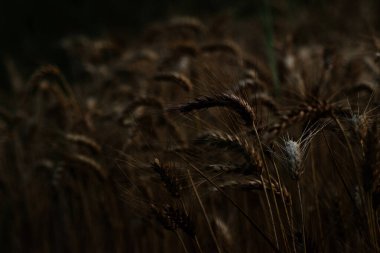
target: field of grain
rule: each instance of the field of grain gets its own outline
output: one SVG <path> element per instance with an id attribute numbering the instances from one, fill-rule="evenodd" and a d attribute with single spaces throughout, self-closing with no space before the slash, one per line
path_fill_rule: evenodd
<path id="1" fill-rule="evenodd" d="M 2 59 L 7 78 L 0 91 L 0 245 L 1 252 L 220 252 L 380 252 L 380 183 L 379 130 L 380 40 L 378 12 L 366 5 L 357 10 L 346 8 L 348 14 L 368 15 L 361 22 L 346 22 L 341 16 L 340 9 L 334 9 L 323 23 L 318 13 L 304 11 L 295 17 L 279 4 L 268 7 L 271 11 L 260 17 L 239 19 L 226 15 L 205 17 L 175 16 L 146 25 L 135 38 L 124 41 L 109 35 L 100 36 L 70 35 L 60 40 L 59 45 L 68 62 L 63 69 L 53 60 L 40 66 L 30 76 L 10 54 Z"/>

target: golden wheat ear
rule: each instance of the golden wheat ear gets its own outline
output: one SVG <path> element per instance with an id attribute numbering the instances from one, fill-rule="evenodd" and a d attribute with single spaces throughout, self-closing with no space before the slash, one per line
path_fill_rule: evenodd
<path id="1" fill-rule="evenodd" d="M 179 179 L 176 174 L 176 169 L 173 165 L 163 164 L 156 158 L 152 164 L 151 166 L 154 171 L 159 175 L 166 189 L 171 195 L 173 197 L 178 198 L 180 197 L 180 193 L 182 189 L 182 185 L 180 183 Z"/>
<path id="2" fill-rule="evenodd" d="M 245 124 L 249 128 L 253 126 L 255 118 L 255 114 L 253 108 L 249 105 L 247 101 L 233 94 L 222 93 L 213 97 L 207 96 L 198 97 L 194 100 L 184 104 L 174 107 L 168 109 L 169 112 L 179 112 L 185 114 L 195 111 L 203 110 L 215 107 L 224 107 L 237 113 Z"/>
<path id="3" fill-rule="evenodd" d="M 191 218 L 183 209 L 174 207 L 168 204 L 161 207 L 157 207 L 156 205 L 152 204 L 151 209 L 158 222 L 166 229 L 173 231 L 180 229 L 186 233 L 190 238 L 195 239 L 196 233 L 195 228 L 195 224 Z"/>
<path id="4" fill-rule="evenodd" d="M 209 133 L 204 134 L 196 139 L 194 143 L 197 145 L 208 145 L 220 149 L 228 150 L 240 154 L 245 158 L 246 162 L 250 169 L 249 173 L 256 174 L 261 174 L 263 170 L 263 163 L 262 159 L 260 155 L 256 150 L 254 146 L 248 143 L 246 139 L 243 139 L 237 136 L 214 131 Z"/>
<path id="5" fill-rule="evenodd" d="M 154 75 L 153 79 L 158 82 L 167 82 L 171 83 L 176 84 L 183 89 L 188 92 L 192 91 L 193 87 L 193 85 L 191 81 L 184 75 L 180 73 L 176 72 L 161 72 Z"/>

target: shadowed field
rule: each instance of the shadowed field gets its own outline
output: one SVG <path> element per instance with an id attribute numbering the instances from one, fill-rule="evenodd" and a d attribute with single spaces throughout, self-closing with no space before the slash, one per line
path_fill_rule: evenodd
<path id="1" fill-rule="evenodd" d="M 80 18 L 77 29 L 70 29 L 75 19 L 64 25 L 53 19 L 58 31 L 48 36 L 49 25 L 36 23 L 37 35 L 19 23 L 20 32 L 13 31 L 15 43 L 10 37 L 3 41 L 0 100 L 0 248 L 5 252 L 380 252 L 380 229 L 379 106 L 380 54 L 379 19 L 375 2 L 345 4 L 339 0 L 324 6 L 313 2 L 302 4 L 297 2 L 250 4 L 243 2 L 229 8 L 226 2 L 216 9 L 212 4 L 197 8 L 197 3 L 185 3 L 174 8 L 151 6 L 146 11 L 157 13 L 149 18 L 142 16 L 144 2 L 129 7 L 137 12 L 118 26 L 121 10 L 112 9 L 115 18 L 106 21 L 106 15 L 100 15 L 92 27 Z M 89 17 L 101 12 L 101 6 L 95 5 Z M 87 5 L 83 2 L 78 12 Z"/>

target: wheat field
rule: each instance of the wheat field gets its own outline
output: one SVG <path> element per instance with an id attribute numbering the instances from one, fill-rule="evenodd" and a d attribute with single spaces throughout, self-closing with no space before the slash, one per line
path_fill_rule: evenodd
<path id="1" fill-rule="evenodd" d="M 136 38 L 123 44 L 111 37 L 67 36 L 59 43 L 71 64 L 63 70 L 53 62 L 41 65 L 32 75 L 24 75 L 10 57 L 4 61 L 9 79 L 9 92 L 0 92 L 0 247 L 2 252 L 289 252 L 380 252 L 380 212 L 379 121 L 380 38 L 371 23 L 344 26 L 344 22 L 329 27 L 314 25 L 318 15 L 311 12 L 289 21 L 278 18 L 261 23 L 256 19 L 235 20 L 224 16 L 202 18 L 178 16 L 147 25 Z M 272 8 L 281 13 L 280 5 Z"/>

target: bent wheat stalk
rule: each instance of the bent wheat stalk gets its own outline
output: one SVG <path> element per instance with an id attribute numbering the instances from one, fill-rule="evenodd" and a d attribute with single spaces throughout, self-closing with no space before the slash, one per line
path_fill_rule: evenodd
<path id="1" fill-rule="evenodd" d="M 174 107 L 167 109 L 170 111 L 176 112 L 177 111 L 185 114 L 190 112 L 195 111 L 212 108 L 213 107 L 225 107 L 233 111 L 239 115 L 244 122 L 247 127 L 251 127 L 253 124 L 255 118 L 255 114 L 253 108 L 244 100 L 237 96 L 233 94 L 222 93 L 213 97 L 207 96 L 199 97 L 194 100 L 189 102 L 185 104 Z"/>

